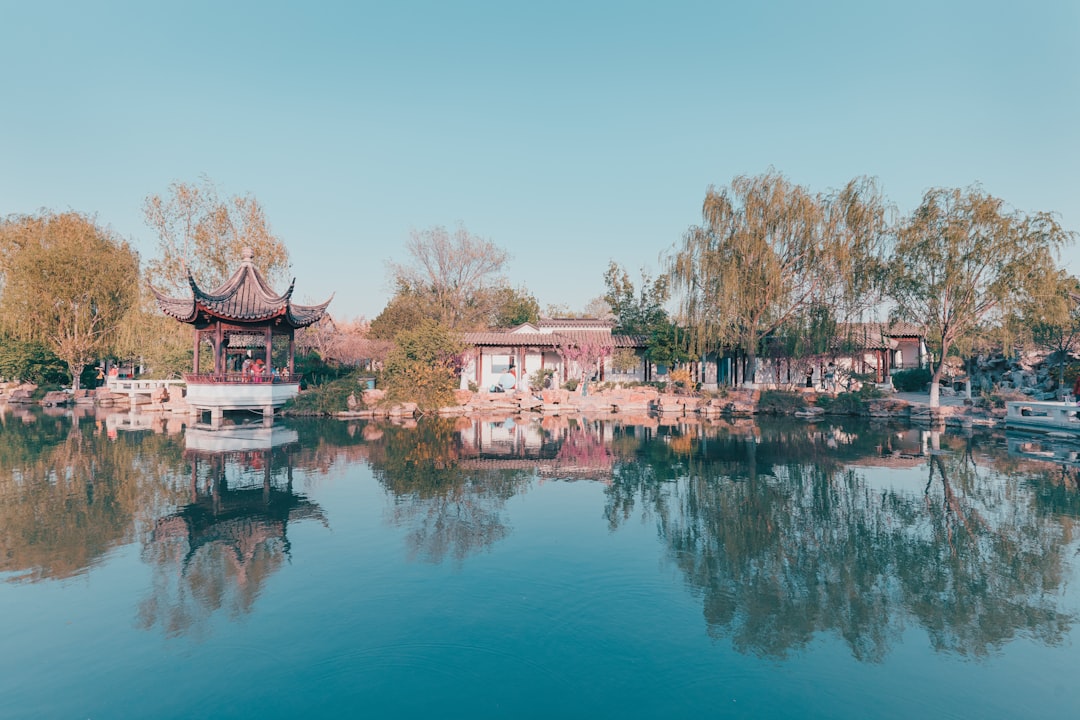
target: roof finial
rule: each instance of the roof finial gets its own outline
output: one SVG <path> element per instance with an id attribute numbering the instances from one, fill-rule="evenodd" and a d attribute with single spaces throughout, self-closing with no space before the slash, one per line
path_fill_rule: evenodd
<path id="1" fill-rule="evenodd" d="M 254 257 L 254 252 L 252 246 L 245 246 L 242 250 L 242 260 L 245 262 L 252 262 Z"/>

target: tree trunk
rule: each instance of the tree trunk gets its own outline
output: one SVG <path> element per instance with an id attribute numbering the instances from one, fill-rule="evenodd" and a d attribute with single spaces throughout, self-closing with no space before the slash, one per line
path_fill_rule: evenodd
<path id="1" fill-rule="evenodd" d="M 746 355 L 744 367 L 744 380 L 743 384 L 746 386 L 753 386 L 756 379 L 757 361 L 756 352 L 747 352 Z"/>
<path id="2" fill-rule="evenodd" d="M 79 364 L 69 363 L 69 370 L 72 375 L 72 386 L 74 393 L 80 390 L 80 376 L 86 364 Z"/>
<path id="3" fill-rule="evenodd" d="M 965 399 L 970 401 L 972 398 L 972 382 L 976 364 L 973 357 L 969 357 L 967 360 L 967 377 L 965 385 Z"/>
<path id="4" fill-rule="evenodd" d="M 943 361 L 939 361 L 933 373 L 929 390 L 929 401 L 931 409 L 935 409 L 940 407 L 940 380 L 944 366 Z"/>

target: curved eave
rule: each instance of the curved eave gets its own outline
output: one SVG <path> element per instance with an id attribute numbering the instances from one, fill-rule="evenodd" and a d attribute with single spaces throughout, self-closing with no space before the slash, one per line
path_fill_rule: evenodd
<path id="1" fill-rule="evenodd" d="M 297 329 L 309 326 L 321 320 L 325 315 L 327 307 L 333 299 L 333 294 L 328 300 L 320 304 L 307 306 L 290 304 L 288 310 L 287 317 L 290 324 Z M 290 285 L 290 294 L 292 289 Z"/>
<path id="2" fill-rule="evenodd" d="M 182 299 L 174 298 L 166 295 L 151 285 L 147 285 L 154 295 L 159 309 L 165 314 L 181 322 L 188 323 L 194 322 L 199 314 L 194 298 Z"/>
<path id="3" fill-rule="evenodd" d="M 207 319 L 215 319 L 238 324 L 246 324 L 265 323 L 279 317 L 286 317 L 288 313 L 288 307 L 275 308 L 271 312 L 263 313 L 235 313 L 221 308 L 209 307 L 201 303 L 196 303 L 197 313 Z"/>

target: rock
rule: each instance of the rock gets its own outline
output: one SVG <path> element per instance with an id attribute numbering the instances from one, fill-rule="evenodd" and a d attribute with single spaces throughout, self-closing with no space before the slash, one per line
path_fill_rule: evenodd
<path id="1" fill-rule="evenodd" d="M 11 391 L 7 399 L 7 402 L 13 404 L 30 404 L 32 401 L 31 396 L 31 392 L 20 388 Z"/>
<path id="2" fill-rule="evenodd" d="M 468 405 L 472 401 L 474 393 L 467 389 L 459 389 L 454 391 L 453 395 L 456 404 L 460 406 Z"/>
<path id="3" fill-rule="evenodd" d="M 41 400 L 40 404 L 47 407 L 69 405 L 72 401 L 72 397 L 65 392 L 61 391 L 52 391 L 45 394 Z"/>
<path id="4" fill-rule="evenodd" d="M 415 415 L 417 408 L 417 404 L 413 402 L 408 402 L 395 405 L 391 407 L 389 413 L 391 418 L 407 418 L 412 417 Z"/>
<path id="5" fill-rule="evenodd" d="M 385 398 L 385 391 L 378 389 L 365 389 L 362 393 L 362 400 L 364 405 L 370 407 L 377 405 Z"/>

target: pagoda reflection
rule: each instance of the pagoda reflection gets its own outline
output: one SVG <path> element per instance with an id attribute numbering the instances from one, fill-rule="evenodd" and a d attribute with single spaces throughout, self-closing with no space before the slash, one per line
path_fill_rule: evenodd
<path id="1" fill-rule="evenodd" d="M 212 430 L 197 426 L 185 432 L 185 458 L 190 467 L 189 501 L 156 522 L 144 552 L 155 569 L 152 593 L 140 604 L 140 624 L 147 628 L 160 624 L 169 636 L 197 631 L 220 609 L 232 617 L 248 613 L 268 579 L 290 556 L 289 524 L 305 519 L 328 524 L 323 509 L 293 489 L 293 454 L 298 446 L 296 432 L 286 427 L 259 425 L 225 426 Z"/>

